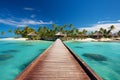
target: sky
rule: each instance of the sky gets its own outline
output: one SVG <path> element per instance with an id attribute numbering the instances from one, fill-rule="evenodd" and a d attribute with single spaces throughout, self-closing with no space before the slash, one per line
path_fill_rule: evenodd
<path id="1" fill-rule="evenodd" d="M 116 29 L 114 30 L 116 31 L 120 30 L 120 0 L 0 0 L 0 31 L 6 31 L 10 29 L 14 29 L 18 27 L 33 26 L 31 27 L 38 28 L 38 26 L 55 24 L 60 25 L 68 24 L 72 23 L 74 26 L 75 27 L 81 30 L 84 29 L 90 30 L 90 31 L 94 30 L 98 30 L 100 27 L 107 28 L 112 25 L 115 25 Z M 7 35 L 9 35 L 8 33 Z"/>

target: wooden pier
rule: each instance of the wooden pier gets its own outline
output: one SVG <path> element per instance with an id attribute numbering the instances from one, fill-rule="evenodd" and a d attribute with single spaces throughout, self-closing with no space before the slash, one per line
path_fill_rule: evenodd
<path id="1" fill-rule="evenodd" d="M 90 66 L 87 66 L 84 62 L 79 59 L 75 59 L 78 57 L 74 57 L 77 55 L 72 55 L 75 53 L 73 53 L 64 45 L 60 39 L 58 39 L 46 50 L 37 58 L 20 74 L 16 77 L 16 80 L 103 80 L 95 73 L 88 67 Z"/>

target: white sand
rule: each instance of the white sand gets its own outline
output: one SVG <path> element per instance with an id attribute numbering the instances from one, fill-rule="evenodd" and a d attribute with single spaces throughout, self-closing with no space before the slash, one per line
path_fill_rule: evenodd
<path id="1" fill-rule="evenodd" d="M 105 38 L 97 39 L 89 38 L 85 38 L 87 39 L 82 39 L 70 40 L 71 41 L 78 41 L 83 42 L 87 42 L 96 41 L 94 42 L 99 41 L 107 41 L 105 42 L 110 41 L 114 41 L 114 40 L 110 38 Z M 17 40 L 24 41 L 28 39 L 29 38 L 0 38 L 0 40 Z M 120 38 L 119 37 L 119 39 L 120 39 Z M 68 42 L 69 42 L 69 41 L 68 41 Z"/>
<path id="2" fill-rule="evenodd" d="M 73 41 L 77 41 L 86 42 L 93 41 L 98 41 L 98 40 L 91 38 L 87 38 L 85 39 L 78 39 Z"/>
<path id="3" fill-rule="evenodd" d="M 102 38 L 97 41 L 113 41 L 113 39 L 107 38 Z"/>
<path id="4" fill-rule="evenodd" d="M 104 42 L 115 41 L 111 38 L 107 38 L 95 39 L 91 38 L 87 38 L 86 39 L 82 39 L 72 40 L 73 41 L 87 42 L 92 42 L 90 41 L 97 42 L 102 42 L 106 41 Z"/>
<path id="5" fill-rule="evenodd" d="M 19 40 L 24 41 L 28 39 L 29 38 L 1 38 L 0 40 Z"/>

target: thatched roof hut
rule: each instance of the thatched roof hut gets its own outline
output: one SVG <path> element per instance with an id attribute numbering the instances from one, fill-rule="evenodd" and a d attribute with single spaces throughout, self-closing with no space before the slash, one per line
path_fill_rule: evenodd
<path id="1" fill-rule="evenodd" d="M 98 31 L 97 31 L 92 35 L 95 36 L 101 36 L 102 34 Z"/>
<path id="2" fill-rule="evenodd" d="M 65 37 L 67 35 L 62 33 L 63 32 L 59 32 L 55 34 L 55 36 L 60 37 Z"/>
<path id="3" fill-rule="evenodd" d="M 115 33 L 111 35 L 113 36 L 111 37 L 119 37 L 117 33 Z"/>
<path id="4" fill-rule="evenodd" d="M 34 36 L 38 35 L 34 32 L 32 32 L 26 35 L 30 36 Z"/>
<path id="5" fill-rule="evenodd" d="M 28 40 L 34 40 L 36 38 L 33 38 L 37 36 L 38 35 L 34 32 L 30 32 L 32 33 L 27 34 L 28 38 Z"/>
<path id="6" fill-rule="evenodd" d="M 103 35 L 98 31 L 96 31 L 92 36 L 95 38 L 101 38 Z"/>

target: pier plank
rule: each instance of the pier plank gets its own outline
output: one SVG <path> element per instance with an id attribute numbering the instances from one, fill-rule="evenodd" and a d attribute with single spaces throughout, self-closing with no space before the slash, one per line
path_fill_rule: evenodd
<path id="1" fill-rule="evenodd" d="M 71 54 L 70 52 L 64 45 L 61 41 L 60 39 L 57 39 L 52 46 L 39 57 L 21 73 L 16 79 L 17 80 L 91 80 L 91 79 L 79 64 Z"/>

